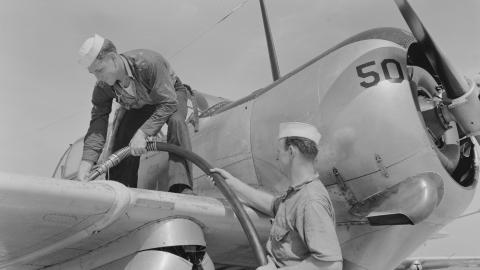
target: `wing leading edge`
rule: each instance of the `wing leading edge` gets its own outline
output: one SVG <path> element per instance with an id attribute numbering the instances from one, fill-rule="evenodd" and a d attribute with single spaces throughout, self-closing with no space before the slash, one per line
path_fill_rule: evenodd
<path id="1" fill-rule="evenodd" d="M 410 258 L 403 261 L 395 270 L 434 270 L 439 269 L 466 268 L 480 268 L 480 257 L 427 257 L 425 258 Z"/>

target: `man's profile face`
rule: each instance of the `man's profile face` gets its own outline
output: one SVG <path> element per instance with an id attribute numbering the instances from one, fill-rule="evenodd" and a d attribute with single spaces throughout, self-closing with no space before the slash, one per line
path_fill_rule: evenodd
<path id="1" fill-rule="evenodd" d="M 276 158 L 278 161 L 280 165 L 282 170 L 285 170 L 288 166 L 290 163 L 290 153 L 288 147 L 286 150 L 285 147 L 285 138 L 282 138 L 277 141 L 277 149 Z"/>
<path id="2" fill-rule="evenodd" d="M 113 57 L 110 53 L 101 59 L 96 59 L 88 69 L 90 73 L 91 73 L 95 76 L 98 81 L 101 81 L 106 83 L 111 86 L 113 86 L 117 80 L 117 72 L 115 62 L 113 61 Z"/>

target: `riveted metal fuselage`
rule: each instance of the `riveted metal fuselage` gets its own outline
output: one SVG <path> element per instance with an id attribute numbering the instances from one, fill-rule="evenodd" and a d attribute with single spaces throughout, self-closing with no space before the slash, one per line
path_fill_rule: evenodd
<path id="1" fill-rule="evenodd" d="M 311 123 L 317 126 L 323 136 L 320 145 L 317 167 L 323 182 L 327 187 L 334 204 L 337 218 L 337 233 L 342 246 L 346 269 L 391 269 L 397 265 L 432 234 L 461 213 L 468 205 L 474 193 L 474 188 L 461 186 L 455 182 L 441 164 L 426 133 L 425 125 L 415 103 L 407 76 L 406 63 L 406 49 L 386 40 L 372 39 L 348 44 L 312 63 L 257 96 L 223 112 L 202 120 L 200 132 L 192 135 L 195 152 L 203 156 L 217 166 L 225 168 L 247 183 L 275 193 L 281 192 L 287 188 L 288 182 L 277 166 L 275 158 L 276 138 L 278 123 L 286 121 L 298 121 Z M 433 209 L 428 211 L 427 217 L 416 225 L 370 226 L 366 220 L 350 214 L 352 203 L 347 194 L 359 201 L 408 179 L 425 173 L 433 173 L 440 182 Z M 196 189 L 201 195 L 218 196 L 216 190 L 202 173 L 196 171 Z M 398 201 L 398 208 L 407 202 Z M 339 183 L 344 183 L 345 191 Z"/>

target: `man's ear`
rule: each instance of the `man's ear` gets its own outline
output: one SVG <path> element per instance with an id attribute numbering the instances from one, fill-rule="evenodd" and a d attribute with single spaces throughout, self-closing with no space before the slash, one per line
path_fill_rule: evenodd
<path id="1" fill-rule="evenodd" d="M 117 55 L 115 52 L 110 52 L 108 53 L 104 56 L 103 60 L 108 60 L 106 61 L 110 60 L 113 64 L 116 67 L 114 68 L 118 68 L 119 62 L 120 64 L 120 59 L 117 59 L 118 56 Z"/>
<path id="2" fill-rule="evenodd" d="M 114 52 L 110 52 L 108 53 L 104 56 L 104 57 L 108 58 L 115 62 L 114 60 L 116 59 L 116 54 Z"/>

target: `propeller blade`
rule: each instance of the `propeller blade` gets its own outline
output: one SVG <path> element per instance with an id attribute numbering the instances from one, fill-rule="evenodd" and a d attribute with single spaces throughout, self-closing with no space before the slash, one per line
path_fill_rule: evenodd
<path id="1" fill-rule="evenodd" d="M 422 46 L 427 57 L 432 66 L 439 77 L 447 93 L 447 96 L 451 99 L 457 98 L 467 93 L 469 88 L 464 78 L 459 75 L 459 74 L 444 56 L 437 46 L 435 44 L 419 18 L 413 9 L 407 1 L 408 0 L 394 0 L 407 24 L 420 45 Z"/>

